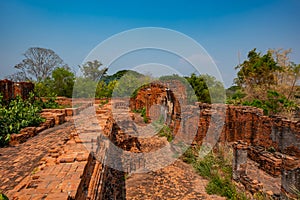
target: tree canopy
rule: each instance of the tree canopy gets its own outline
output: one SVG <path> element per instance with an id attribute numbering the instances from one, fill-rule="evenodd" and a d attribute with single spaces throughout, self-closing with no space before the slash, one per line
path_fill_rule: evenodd
<path id="1" fill-rule="evenodd" d="M 282 70 L 282 68 L 277 64 L 272 56 L 271 52 L 267 52 L 267 54 L 263 55 L 260 54 L 262 53 L 257 53 L 255 48 L 248 53 L 248 60 L 245 60 L 242 64 L 237 66 L 238 67 L 235 68 L 239 70 L 237 74 L 236 83 L 241 87 L 247 88 L 250 90 L 254 90 L 255 87 L 268 87 L 271 85 L 275 84 L 276 80 L 275 73 L 273 72 Z"/>
<path id="2" fill-rule="evenodd" d="M 268 50 L 266 54 L 263 54 L 253 49 L 248 54 L 247 60 L 246 60 L 235 68 L 238 70 L 236 80 L 235 78 L 236 87 L 231 87 L 229 91 L 228 89 L 226 94 L 230 94 L 228 101 L 230 103 L 238 103 L 246 105 L 252 105 L 258 107 L 263 108 L 266 114 L 275 114 L 280 113 L 286 115 L 286 116 L 290 114 L 296 105 L 296 87 L 300 77 L 300 64 L 297 65 L 290 61 L 288 56 L 291 50 L 275 49 Z"/>
<path id="3" fill-rule="evenodd" d="M 82 71 L 83 75 L 84 78 L 89 79 L 93 81 L 97 81 L 101 80 L 101 79 L 107 72 L 108 68 L 105 68 L 101 69 L 99 68 L 103 65 L 102 64 L 100 61 L 96 60 L 92 61 L 89 61 L 84 64 L 81 66 L 79 66 L 81 71 Z"/>
<path id="4" fill-rule="evenodd" d="M 31 47 L 23 54 L 25 58 L 20 63 L 15 66 L 16 69 L 21 70 L 9 77 L 10 79 L 20 81 L 34 81 L 39 82 L 43 81 L 49 77 L 50 77 L 53 70 L 59 67 L 61 67 L 66 68 L 67 66 L 63 61 L 53 50 L 44 48 L 36 47 Z"/>
<path id="5" fill-rule="evenodd" d="M 225 101 L 225 89 L 222 83 L 221 82 L 216 80 L 216 78 L 207 74 L 202 74 L 198 76 L 197 75 L 193 73 L 190 77 L 186 77 L 187 80 L 190 84 L 194 91 L 198 99 L 198 101 L 206 103 L 221 103 Z M 209 85 L 210 87 L 207 86 Z"/>
<path id="6" fill-rule="evenodd" d="M 74 73 L 68 68 L 59 67 L 54 70 L 53 71 L 51 77 L 48 77 L 44 80 L 36 83 L 35 86 L 35 91 L 38 96 L 50 97 L 51 96 L 59 96 L 72 97 L 74 83 L 75 77 Z"/>

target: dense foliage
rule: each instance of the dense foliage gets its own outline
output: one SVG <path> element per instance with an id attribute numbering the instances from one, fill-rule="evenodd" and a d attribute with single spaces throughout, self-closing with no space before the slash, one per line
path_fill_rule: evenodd
<path id="1" fill-rule="evenodd" d="M 15 67 L 20 70 L 9 78 L 18 81 L 29 80 L 33 80 L 35 84 L 35 94 L 40 97 L 54 97 L 56 96 L 98 98 L 123 97 L 129 97 L 134 98 L 137 94 L 139 89 L 157 79 L 131 70 L 121 70 L 112 75 L 107 74 L 108 68 L 103 66 L 101 62 L 97 60 L 87 62 L 80 67 L 81 75 L 75 79 L 75 75 L 70 69 L 54 51 L 37 47 L 35 48 L 30 48 L 24 53 L 25 59 Z M 299 85 L 300 75 L 300 65 L 294 63 L 289 60 L 290 49 L 286 50 L 281 49 L 268 51 L 264 54 L 254 49 L 248 52 L 247 59 L 237 66 L 237 77 L 235 80 L 235 85 L 227 89 L 226 93 L 227 97 L 227 103 L 239 105 L 248 105 L 258 107 L 263 109 L 265 113 L 270 115 L 279 114 L 290 116 L 297 108 L 299 111 L 300 97 L 300 89 Z M 187 98 L 190 104 L 197 101 L 207 103 L 221 103 L 225 102 L 225 92 L 223 84 L 214 77 L 206 74 L 195 75 L 194 73 L 189 76 L 181 77 L 177 75 L 163 76 L 158 79 L 162 81 L 177 80 L 181 81 L 187 90 Z M 45 105 L 41 107 L 55 107 L 55 105 Z M 74 83 L 76 87 L 74 91 Z"/>
<path id="2" fill-rule="evenodd" d="M 48 77 L 42 81 L 38 82 L 35 83 L 35 92 L 38 96 L 43 97 L 63 96 L 68 97 L 72 97 L 75 76 L 73 72 L 71 72 L 69 68 L 56 68 L 52 73 L 51 77 Z"/>
<path id="3" fill-rule="evenodd" d="M 135 71 L 131 70 L 121 70 L 119 71 L 118 71 L 112 75 L 107 75 L 103 76 L 102 80 L 107 84 L 112 81 L 117 81 L 121 79 L 124 75 L 128 73 L 131 74 L 136 77 L 142 76 L 143 75 Z"/>
<path id="4" fill-rule="evenodd" d="M 76 78 L 75 88 L 73 91 L 73 97 L 79 97 L 94 98 L 92 97 L 101 98 L 111 98 L 113 94 L 115 97 L 119 96 L 123 97 L 128 95 L 132 88 L 136 87 L 143 78 L 143 75 L 131 70 L 123 70 L 119 71 L 112 75 L 107 75 L 107 68 L 101 69 L 102 63 L 95 61 L 93 62 L 89 62 L 81 67 L 82 73 L 84 75 Z M 91 75 L 94 71 L 95 75 Z"/>
<path id="5" fill-rule="evenodd" d="M 123 75 L 116 83 L 113 93 L 113 96 L 116 97 L 133 97 L 137 93 L 137 89 L 138 89 L 148 84 L 153 80 L 150 76 L 146 76 L 133 71 L 129 71 Z"/>
<path id="6" fill-rule="evenodd" d="M 9 200 L 8 197 L 4 194 L 0 193 L 0 200 Z"/>
<path id="7" fill-rule="evenodd" d="M 3 98 L 0 94 L 0 146 L 4 146 L 8 143 L 10 139 L 10 135 L 13 133 L 18 133 L 22 128 L 30 126 L 37 126 L 45 120 L 40 117 L 39 113 L 42 108 L 35 103 L 33 94 L 30 94 L 30 98 L 26 100 L 22 100 L 22 98 L 18 97 L 15 99 L 10 101 L 8 105 L 4 105 L 2 101 Z"/>
<path id="8" fill-rule="evenodd" d="M 43 109 L 60 109 L 65 108 L 65 106 L 59 105 L 56 101 L 56 97 L 54 94 L 54 96 L 46 98 L 43 101 L 42 98 L 38 97 L 35 98 L 35 100 L 34 104 L 39 107 Z"/>
<path id="9" fill-rule="evenodd" d="M 297 65 L 289 61 L 288 54 L 292 51 L 288 50 L 269 50 L 265 55 L 253 49 L 248 54 L 248 59 L 236 67 L 238 71 L 235 81 L 236 85 L 231 87 L 227 91 L 228 98 L 227 101 L 228 103 L 244 105 L 249 105 L 261 108 L 264 110 L 265 114 L 271 115 L 278 114 L 284 115 L 288 117 L 292 114 L 299 102 L 299 97 L 297 97 L 297 81 L 299 84 L 300 72 L 300 65 Z"/>
<path id="10" fill-rule="evenodd" d="M 159 80 L 164 81 L 173 80 L 177 80 L 181 82 L 185 87 L 187 92 L 187 98 L 189 102 L 189 103 L 193 103 L 197 101 L 205 103 L 220 103 L 225 102 L 225 89 L 222 83 L 212 76 L 207 74 L 197 75 L 193 73 L 189 76 L 181 77 L 177 74 L 165 76 L 160 77 Z"/>
<path id="11" fill-rule="evenodd" d="M 109 68 L 99 68 L 103 65 L 97 60 L 93 60 L 95 61 L 89 61 L 85 63 L 81 66 L 79 66 L 84 78 L 88 79 L 95 82 L 101 80 L 102 78 L 106 73 L 108 69 Z"/>
<path id="12" fill-rule="evenodd" d="M 254 99 L 251 101 L 246 101 L 242 102 L 242 105 L 252 106 L 256 107 L 261 108 L 264 110 L 264 114 L 269 115 L 273 115 L 282 112 L 283 110 L 288 111 L 289 111 L 295 107 L 295 102 L 289 100 L 283 95 L 278 93 L 277 91 L 270 90 L 268 91 L 267 92 L 267 99 L 263 100 L 259 99 Z"/>
<path id="13" fill-rule="evenodd" d="M 225 89 L 222 83 L 215 78 L 215 77 L 205 74 L 197 76 L 197 75 L 192 73 L 190 77 L 186 77 L 187 80 L 190 84 L 194 91 L 198 101 L 200 102 L 207 103 L 221 103 L 225 102 Z"/>

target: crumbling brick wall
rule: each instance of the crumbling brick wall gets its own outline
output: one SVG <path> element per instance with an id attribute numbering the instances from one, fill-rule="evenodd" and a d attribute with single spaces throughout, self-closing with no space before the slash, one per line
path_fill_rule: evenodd
<path id="1" fill-rule="evenodd" d="M 0 93 L 2 93 L 4 102 L 5 101 L 8 101 L 17 97 L 18 96 L 23 97 L 21 98 L 25 99 L 29 97 L 29 93 L 33 91 L 34 89 L 34 84 L 30 82 L 13 82 L 6 79 L 4 80 L 0 80 Z"/>
<path id="2" fill-rule="evenodd" d="M 181 108 L 182 105 L 186 105 L 186 96 L 185 87 L 178 81 L 166 81 L 162 82 L 154 82 L 141 88 L 135 98 L 130 99 L 130 110 L 139 110 L 146 107 L 146 112 L 147 117 L 150 117 L 150 113 L 149 111 L 151 106 L 156 105 L 165 105 L 168 109 L 168 118 L 174 120 L 176 119 L 176 116 L 180 116 Z"/>
<path id="3" fill-rule="evenodd" d="M 29 93 L 32 92 L 33 92 L 34 88 L 34 84 L 30 82 L 14 82 L 13 85 L 14 91 L 13 89 L 14 95 L 14 99 L 16 96 L 20 96 L 24 99 L 28 98 L 29 97 Z"/>
<path id="4" fill-rule="evenodd" d="M 251 145 L 261 146 L 267 149 L 272 148 L 280 152 L 290 155 L 300 157 L 300 122 L 287 120 L 282 117 L 272 117 L 264 116 L 261 109 L 251 107 L 226 105 L 226 109 L 225 122 L 218 142 L 234 142 L 240 140 L 244 141 Z M 215 123 L 210 121 L 212 111 L 213 112 L 222 112 L 222 110 L 212 110 L 210 105 L 206 104 L 200 104 L 201 112 L 198 133 L 202 139 L 206 132 L 207 128 Z"/>
<path id="5" fill-rule="evenodd" d="M 3 100 L 7 101 L 13 98 L 13 82 L 12 82 L 8 80 L 1 80 L 0 83 L 0 94 L 1 92 L 3 96 Z"/>
<path id="6" fill-rule="evenodd" d="M 293 156 L 300 157 L 300 122 L 287 120 L 283 117 L 269 117 L 263 115 L 263 110 L 261 109 L 248 106 L 237 106 L 231 105 L 215 104 L 212 108 L 212 104 L 197 103 L 200 109 L 200 118 L 194 118 L 194 124 L 198 124 L 198 129 L 195 138 L 195 143 L 201 144 L 204 138 L 209 134 L 214 134 L 217 130 L 222 129 L 217 142 L 234 142 L 240 140 L 246 142 L 250 145 L 261 146 L 266 149 L 273 148 L 277 151 Z M 185 88 L 180 81 L 172 81 L 172 84 L 160 83 L 153 83 L 141 89 L 135 99 L 131 99 L 130 105 L 131 109 L 139 109 L 148 105 L 149 109 L 152 105 L 159 104 L 163 104 L 166 97 L 168 96 L 167 89 L 168 89 L 172 92 L 168 92 L 174 96 L 168 100 L 173 102 L 166 104 L 172 114 L 170 115 L 173 122 L 181 118 L 181 113 L 187 100 L 186 95 Z M 224 122 L 216 120 L 216 117 L 221 119 L 224 115 Z M 212 120 L 213 115 L 215 118 Z M 173 123 L 167 123 L 171 125 Z"/>

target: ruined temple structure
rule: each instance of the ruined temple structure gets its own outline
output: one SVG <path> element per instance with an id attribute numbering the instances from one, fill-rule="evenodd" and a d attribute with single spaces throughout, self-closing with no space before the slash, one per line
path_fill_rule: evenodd
<path id="1" fill-rule="evenodd" d="M 29 97 L 29 93 L 33 91 L 34 89 L 34 84 L 30 82 L 13 82 L 9 80 L 5 79 L 6 80 L 0 80 L 0 93 L 2 93 L 4 102 L 5 101 L 9 101 L 8 100 L 16 98 L 18 96 L 23 97 L 21 98 L 25 99 Z"/>
<path id="2" fill-rule="evenodd" d="M 288 120 L 282 117 L 272 117 L 264 116 L 261 109 L 251 107 L 216 104 L 212 105 L 197 102 L 192 104 L 188 103 L 186 88 L 179 80 L 160 82 L 154 82 L 141 88 L 134 99 L 112 99 L 107 104 L 99 106 L 95 101 L 79 113 L 72 113 L 72 120 L 51 130 L 43 132 L 15 148 L 11 147 L 0 149 L 0 174 L 7 174 L 0 178 L 0 190 L 7 190 L 6 194 L 12 199 L 128 199 L 223 199 L 225 198 L 208 195 L 205 190 L 205 180 L 199 176 L 192 174 L 193 170 L 179 160 L 173 163 L 168 163 L 161 169 L 157 169 L 157 165 L 167 161 L 164 156 L 169 155 L 175 156 L 177 152 L 176 139 L 192 138 L 191 145 L 231 145 L 233 153 L 233 181 L 239 187 L 252 194 L 262 192 L 274 199 L 297 199 L 296 190 L 300 191 L 300 122 Z M 164 137 L 158 137 L 156 133 L 152 134 L 151 129 L 152 122 L 158 121 L 161 117 L 170 128 L 174 137 L 172 144 Z M 146 107 L 146 116 L 150 119 L 148 124 L 144 124 L 140 115 L 132 112 Z M 166 146 L 165 151 L 154 156 L 153 152 L 158 151 Z M 14 85 L 6 81 L 11 92 Z M 142 137 L 148 130 L 151 136 Z M 20 170 L 28 166 L 32 166 L 24 171 Z M 67 99 L 60 99 L 61 102 L 67 102 Z"/>
<path id="3" fill-rule="evenodd" d="M 259 169 L 264 171 L 272 177 L 281 179 L 281 183 L 280 194 L 273 195 L 272 198 L 288 199 L 289 198 L 293 199 L 297 198 L 295 191 L 300 191 L 300 122 L 288 120 L 286 118 L 278 116 L 264 116 L 262 109 L 245 106 L 239 106 L 216 104 L 212 105 L 203 103 L 196 103 L 192 109 L 200 109 L 200 117 L 191 117 L 187 120 L 181 119 L 180 116 L 185 104 L 181 103 L 186 101 L 186 95 L 184 86 L 178 81 L 173 81 L 170 88 L 166 86 L 166 83 L 155 83 L 142 88 L 135 99 L 131 100 L 131 109 L 138 109 L 143 107 L 150 108 L 147 112 L 151 112 L 151 107 L 155 105 L 162 105 L 167 107 L 168 113 L 173 122 L 169 124 L 174 126 L 174 121 L 178 120 L 190 127 L 197 124 L 197 133 L 194 139 L 194 144 L 202 145 L 204 141 L 216 140 L 216 143 L 223 144 L 233 144 L 234 158 L 233 175 L 234 179 L 242 183 L 244 187 L 254 193 L 263 191 L 261 183 L 257 180 L 252 180 L 247 173 L 247 159 L 253 161 L 257 165 Z M 178 131 L 175 125 L 174 134 Z M 185 134 L 190 132 L 185 128 Z M 220 132 L 219 136 L 214 132 Z"/>
<path id="4" fill-rule="evenodd" d="M 167 108 L 167 112 L 169 117 L 176 118 L 176 116 L 180 116 L 181 106 L 186 104 L 186 90 L 184 86 L 178 81 L 166 81 L 162 82 L 158 81 L 159 82 L 154 82 L 141 88 L 135 98 L 130 99 L 130 110 L 138 110 L 146 107 L 146 117 L 150 117 L 151 108 L 155 105 L 161 105 Z M 157 113 L 153 112 L 154 116 Z M 153 117 L 157 119 L 157 116 Z"/>

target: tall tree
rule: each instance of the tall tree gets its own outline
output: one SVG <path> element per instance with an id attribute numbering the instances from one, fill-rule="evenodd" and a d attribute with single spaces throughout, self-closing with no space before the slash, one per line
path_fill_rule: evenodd
<path id="1" fill-rule="evenodd" d="M 186 77 L 187 80 L 193 89 L 197 97 L 198 101 L 208 103 L 223 103 L 225 100 L 225 90 L 223 84 L 214 77 L 207 74 L 202 74 L 198 76 L 197 75 L 193 73 L 190 77 Z M 210 87 L 207 86 L 209 85 Z"/>
<path id="2" fill-rule="evenodd" d="M 57 68 L 52 72 L 53 86 L 53 90 L 57 92 L 55 93 L 59 96 L 73 97 L 72 96 L 73 89 L 75 77 L 74 73 L 70 71 L 70 69 L 60 67 L 62 68 Z"/>
<path id="3" fill-rule="evenodd" d="M 135 94 L 135 91 L 141 86 L 148 84 L 152 81 L 152 78 L 150 76 L 146 76 L 142 74 L 140 74 L 134 71 L 129 70 L 123 75 L 121 79 L 120 79 L 115 83 L 113 93 L 112 92 L 113 97 L 130 97 Z"/>
<path id="4" fill-rule="evenodd" d="M 95 61 L 89 61 L 84 64 L 81 66 L 79 66 L 84 77 L 85 78 L 89 79 L 93 81 L 99 81 L 106 73 L 108 69 L 109 68 L 105 68 L 101 69 L 100 68 L 102 65 L 102 63 L 97 60 L 93 60 Z"/>
<path id="5" fill-rule="evenodd" d="M 277 83 L 276 88 L 279 92 L 285 95 L 289 99 L 293 99 L 294 97 L 297 82 L 299 82 L 300 78 L 300 64 L 296 64 L 290 61 L 290 59 L 289 55 L 292 51 L 291 49 L 285 50 L 281 48 L 279 49 L 273 49 L 269 50 L 272 54 L 277 63 L 281 68 L 282 70 L 277 72 L 276 75 L 275 73 Z"/>
<path id="6" fill-rule="evenodd" d="M 68 65 L 65 65 L 63 61 L 53 50 L 37 47 L 32 47 L 27 50 L 23 55 L 25 56 L 25 59 L 20 63 L 15 66 L 16 69 L 21 70 L 21 74 L 19 71 L 19 74 L 15 74 L 16 77 L 18 75 L 23 79 L 40 82 L 44 80 L 48 77 L 50 77 L 53 70 L 58 67 L 65 67 Z"/>
<path id="7" fill-rule="evenodd" d="M 73 72 L 68 68 L 59 67 L 54 70 L 53 69 L 52 75 L 51 77 L 47 77 L 45 80 L 35 83 L 35 92 L 38 96 L 43 97 L 63 96 L 68 97 L 72 97 L 73 89 L 75 78 L 75 76 Z"/>
<path id="8" fill-rule="evenodd" d="M 18 82 L 29 81 L 28 78 L 27 78 L 25 73 L 21 71 L 14 73 L 5 77 L 5 78 L 15 82 Z"/>
<path id="9" fill-rule="evenodd" d="M 266 114 L 277 114 L 279 113 L 291 118 L 296 105 L 295 103 L 297 84 L 300 77 L 300 65 L 297 65 L 290 61 L 289 56 L 290 50 L 277 49 L 275 50 L 270 50 L 265 54 L 257 53 L 255 48 L 248 53 L 249 58 L 235 68 L 239 70 L 237 74 L 236 83 L 240 89 L 231 98 L 235 97 L 236 101 L 246 105 L 250 105 L 263 108 Z M 236 97 L 240 97 L 242 101 L 239 101 Z"/>
<path id="10" fill-rule="evenodd" d="M 255 48 L 248 53 L 248 60 L 246 60 L 235 68 L 239 70 L 237 74 L 237 78 L 235 80 L 236 84 L 242 88 L 243 88 L 246 93 L 253 96 L 254 98 L 258 98 L 266 91 L 271 89 L 274 84 L 276 84 L 276 79 L 275 72 L 281 70 L 281 68 L 275 61 L 272 56 L 272 52 L 268 52 L 264 56 L 257 52 Z"/>

